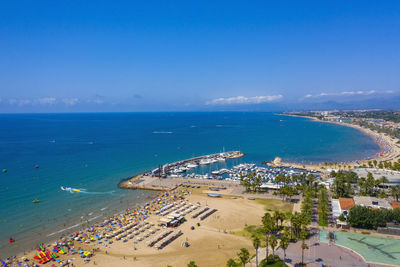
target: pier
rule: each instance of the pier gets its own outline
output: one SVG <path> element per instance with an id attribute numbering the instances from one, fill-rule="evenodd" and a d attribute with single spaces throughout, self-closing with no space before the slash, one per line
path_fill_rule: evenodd
<path id="1" fill-rule="evenodd" d="M 183 175 L 178 174 L 183 173 L 191 168 L 191 166 L 196 166 L 203 164 L 210 164 L 222 160 L 244 157 L 244 153 L 240 151 L 231 151 L 229 152 L 224 152 L 200 156 L 162 165 L 155 169 L 124 180 L 119 185 L 120 188 L 129 189 L 155 190 L 158 191 L 167 191 L 172 190 L 183 183 L 184 181 L 193 180 L 193 182 L 199 183 L 199 179 L 185 179 L 183 182 Z M 210 182 L 204 181 L 204 185 Z M 223 183 L 225 181 L 217 181 Z"/>

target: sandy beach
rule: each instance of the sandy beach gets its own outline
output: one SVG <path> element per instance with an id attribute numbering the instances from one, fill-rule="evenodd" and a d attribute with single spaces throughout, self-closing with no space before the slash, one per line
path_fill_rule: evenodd
<path id="1" fill-rule="evenodd" d="M 235 257 L 238 250 L 243 247 L 253 250 L 250 239 L 234 233 L 242 230 L 246 225 L 259 225 L 266 210 L 265 203 L 249 199 L 245 194 L 238 193 L 237 187 L 233 185 L 219 191 L 221 198 L 211 198 L 206 195 L 211 192 L 207 185 L 189 187 L 179 186 L 167 193 L 163 192 L 147 205 L 137 208 L 116 216 L 109 220 L 112 223 L 95 224 L 92 229 L 87 229 L 73 235 L 74 239 L 73 243 L 66 254 L 59 255 L 59 260 L 72 266 L 164 266 L 186 266 L 189 261 L 193 260 L 200 266 L 224 266 L 228 258 Z M 160 219 L 166 216 L 161 216 L 159 212 L 162 208 L 171 205 L 170 215 L 174 209 L 185 215 L 186 221 L 177 227 L 171 229 L 160 225 Z M 293 204 L 277 199 L 270 199 L 271 195 L 265 194 L 259 196 L 271 205 L 267 206 L 271 211 L 284 209 L 293 210 Z M 153 247 L 148 246 L 151 242 L 169 231 L 173 232 L 163 240 L 179 233 L 178 239 L 174 240 L 161 249 L 157 249 L 159 242 Z M 112 224 L 113 230 L 106 233 L 123 232 L 109 239 L 97 239 L 92 237 L 96 235 L 103 235 Z M 86 259 L 79 256 L 78 250 L 94 253 Z M 38 260 L 32 260 L 37 251 L 33 251 L 24 256 L 32 263 Z M 213 208 L 217 211 L 205 218 L 200 218 Z M 200 216 L 193 218 L 197 214 L 204 210 L 208 210 Z M 55 244 L 48 244 L 47 249 L 51 250 Z M 131 240 L 128 234 L 132 232 L 134 236 Z M 117 238 L 125 233 L 128 237 Z M 149 236 L 141 241 L 137 241 L 145 236 Z M 181 245 L 187 241 L 188 247 Z M 138 234 L 134 235 L 137 227 Z M 130 228 L 130 224 L 136 227 Z"/>
<path id="2" fill-rule="evenodd" d="M 321 172 L 325 172 L 327 168 L 339 169 L 348 170 L 353 168 L 364 164 L 368 166 L 368 161 L 376 160 L 378 161 L 390 161 L 394 162 L 400 159 L 400 144 L 397 143 L 399 140 L 388 135 L 384 133 L 380 133 L 372 130 L 368 128 L 363 127 L 354 124 L 326 121 L 313 117 L 284 114 L 281 114 L 286 116 L 301 117 L 324 123 L 330 123 L 346 127 L 351 127 L 360 131 L 371 137 L 380 148 L 380 150 L 378 153 L 367 159 L 361 159 L 353 161 L 345 162 L 339 162 L 335 165 L 330 165 L 328 166 L 323 163 L 317 164 L 304 164 L 289 162 L 283 162 L 280 164 L 281 166 L 310 169 L 311 170 L 316 170 Z"/>
<path id="3" fill-rule="evenodd" d="M 243 247 L 253 251 L 251 242 L 248 238 L 235 234 L 248 225 L 260 225 L 262 216 L 265 212 L 265 205 L 248 197 L 263 198 L 273 202 L 277 205 L 269 205 L 270 210 L 290 207 L 291 210 L 294 205 L 282 201 L 271 195 L 266 194 L 256 195 L 243 194 L 243 188 L 236 182 L 176 178 L 172 179 L 161 179 L 157 177 L 139 175 L 120 183 L 121 187 L 129 189 L 150 189 L 161 191 L 157 196 L 144 205 L 129 209 L 81 231 L 60 238 L 57 243 L 48 244 L 42 249 L 46 253 L 52 253 L 54 246 L 65 249 L 66 254 L 57 254 L 58 263 L 73 266 L 85 266 L 89 265 L 104 266 L 186 266 L 189 261 L 193 260 L 200 266 L 224 266 L 228 258 L 236 256 L 237 251 Z M 324 172 L 328 168 L 353 168 L 357 165 L 367 164 L 367 160 L 390 161 L 397 160 L 400 155 L 400 148 L 396 140 L 386 135 L 355 125 L 336 123 L 343 126 L 352 127 L 372 137 L 381 148 L 380 152 L 370 159 L 362 159 L 352 162 L 338 162 L 336 166 L 302 164 L 284 162 L 279 165 L 319 171 Z M 175 212 L 184 215 L 186 221 L 174 228 L 168 228 L 159 224 L 164 219 Z M 32 251 L 27 254 L 18 256 L 19 260 L 28 259 L 25 266 L 39 262 L 33 259 L 35 255 L 42 252 Z M 206 195 L 216 191 L 208 191 L 210 186 L 227 188 L 217 192 L 221 198 L 212 198 Z M 203 216 L 214 209 L 216 211 L 203 219 L 194 215 L 204 210 Z M 299 205 L 295 205 L 294 210 L 299 210 Z M 54 264 L 51 260 L 48 265 Z M 154 246 L 148 245 L 155 242 Z"/>

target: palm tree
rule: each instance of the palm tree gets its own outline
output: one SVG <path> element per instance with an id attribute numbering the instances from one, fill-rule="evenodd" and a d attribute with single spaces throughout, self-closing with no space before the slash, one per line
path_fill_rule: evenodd
<path id="1" fill-rule="evenodd" d="M 301 261 L 303 267 L 304 265 L 304 250 L 309 248 L 307 244 L 303 243 L 301 246 L 302 250 L 302 263 Z"/>
<path id="2" fill-rule="evenodd" d="M 229 267 L 237 267 L 238 266 L 234 259 L 230 258 L 227 262 L 226 266 Z"/>
<path id="3" fill-rule="evenodd" d="M 250 256 L 249 251 L 245 248 L 241 248 L 239 253 L 236 255 L 238 256 L 240 260 L 243 265 L 243 267 L 245 267 L 245 265 L 249 260 Z"/>
<path id="4" fill-rule="evenodd" d="M 273 217 L 274 222 L 275 220 L 275 229 L 278 229 L 279 225 L 280 212 L 279 211 L 275 211 Z"/>
<path id="5" fill-rule="evenodd" d="M 253 236 L 252 238 L 253 244 L 254 249 L 255 247 L 256 253 L 256 267 L 258 267 L 258 248 L 260 247 L 260 243 L 261 243 L 259 238 L 257 236 Z"/>
<path id="6" fill-rule="evenodd" d="M 271 235 L 269 242 L 270 246 L 271 246 L 272 252 L 273 258 L 274 256 L 275 248 L 277 247 L 278 243 L 277 237 L 275 235 Z"/>
<path id="7" fill-rule="evenodd" d="M 288 248 L 289 244 L 289 236 L 285 234 L 281 237 L 281 238 L 279 247 L 282 248 L 282 249 L 284 253 L 283 262 L 285 262 L 286 256 L 286 249 Z"/>
<path id="8" fill-rule="evenodd" d="M 284 222 L 286 216 L 285 215 L 285 214 L 278 211 L 275 211 L 274 214 L 273 218 L 275 219 L 276 225 L 276 229 L 280 228 L 279 227 L 278 221 L 279 223 L 280 221 L 280 226 L 282 226 L 283 220 Z"/>
<path id="9" fill-rule="evenodd" d="M 397 203 L 400 196 L 400 186 L 396 185 L 398 186 L 395 186 L 391 187 L 391 194 L 394 199 L 396 199 L 396 201 Z"/>
<path id="10" fill-rule="evenodd" d="M 304 267 L 304 250 L 307 249 L 308 249 L 308 245 L 305 242 L 306 239 L 308 239 L 308 232 L 304 230 L 301 230 L 300 234 L 300 238 L 302 241 L 301 250 L 302 248 L 302 264 Z"/>
<path id="11" fill-rule="evenodd" d="M 386 176 L 382 176 L 380 179 L 381 184 L 384 186 L 388 183 L 389 183 L 389 181 L 387 177 Z"/>
<path id="12" fill-rule="evenodd" d="M 275 224 L 273 219 L 269 213 L 268 212 L 263 216 L 262 220 L 263 226 L 263 230 L 265 234 L 266 238 L 266 243 L 265 241 L 266 247 L 266 259 L 268 259 L 268 253 L 269 239 L 269 235 L 273 232 Z"/>

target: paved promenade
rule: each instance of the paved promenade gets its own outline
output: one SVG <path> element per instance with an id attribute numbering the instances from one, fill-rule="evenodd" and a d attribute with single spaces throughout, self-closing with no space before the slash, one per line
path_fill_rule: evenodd
<path id="1" fill-rule="evenodd" d="M 339 246 L 322 242 L 319 242 L 318 217 L 317 206 L 317 200 L 313 200 L 313 208 L 311 228 L 311 238 L 305 242 L 310 248 L 304 251 L 304 261 L 307 265 L 307 267 L 320 267 L 323 265 L 334 267 L 386 267 L 390 265 L 385 265 L 366 263 L 362 257 L 358 254 L 349 249 Z M 291 243 L 286 251 L 286 263 L 290 266 L 296 266 L 296 264 L 301 262 L 302 254 L 301 246 L 302 242 L 298 241 L 297 243 Z M 259 251 L 259 261 L 265 258 L 265 248 L 261 248 Z M 279 249 L 275 252 L 283 260 L 283 249 Z M 256 267 L 255 259 L 245 266 L 251 267 Z M 271 249 L 269 253 L 272 253 Z"/>

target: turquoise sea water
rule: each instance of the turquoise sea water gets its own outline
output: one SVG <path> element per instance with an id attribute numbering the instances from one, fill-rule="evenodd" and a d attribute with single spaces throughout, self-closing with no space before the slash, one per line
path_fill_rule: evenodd
<path id="1" fill-rule="evenodd" d="M 97 220 L 107 215 L 112 214 L 149 197 L 154 193 L 135 190 L 122 190 L 117 187 L 120 180 L 165 163 L 200 155 L 232 150 L 241 150 L 247 155 L 239 161 L 259 163 L 279 156 L 286 160 L 301 162 L 313 162 L 354 160 L 373 155 L 380 149 L 369 137 L 352 128 L 312 121 L 307 119 L 275 115 L 271 113 L 114 113 L 92 114 L 36 114 L 0 115 L 0 169 L 7 169 L 6 173 L 0 173 L 0 257 L 31 248 L 40 241 L 44 242 L 70 231 L 79 229 L 86 220 Z M 60 186 L 86 189 L 85 193 L 72 193 L 60 190 Z M 7 243 L 10 235 L 18 241 L 11 245 Z M 40 200 L 39 205 L 31 202 L 36 198 Z"/>

